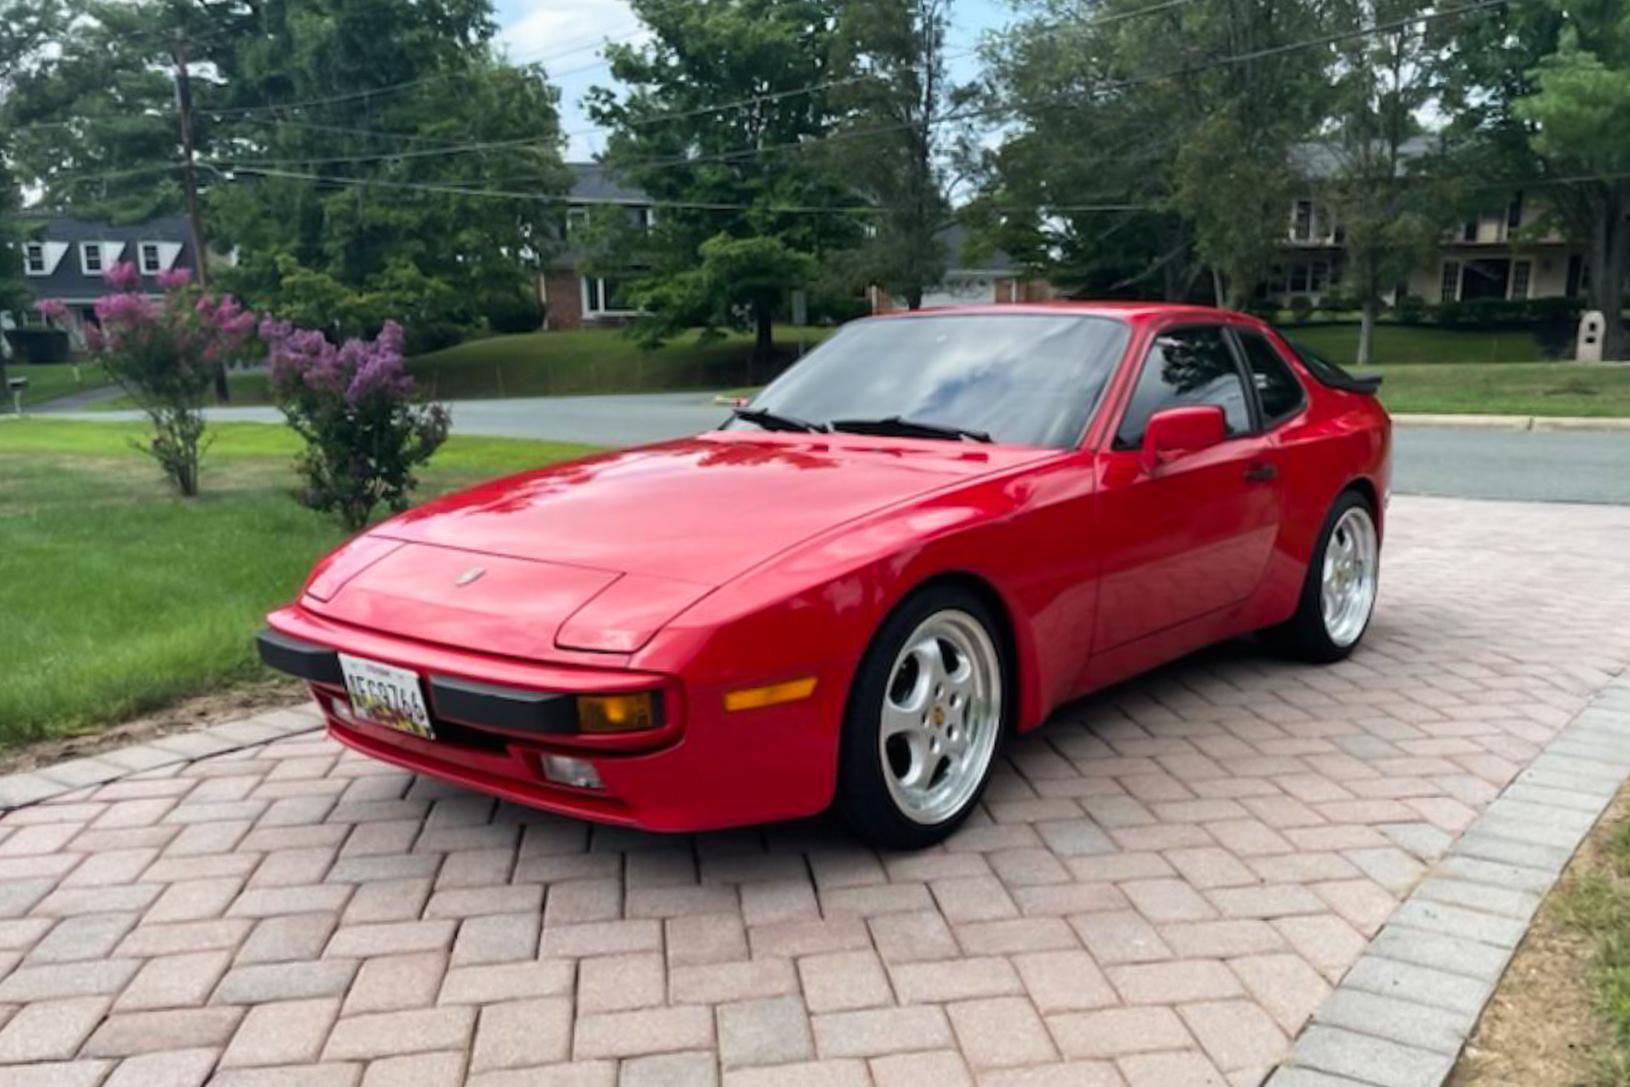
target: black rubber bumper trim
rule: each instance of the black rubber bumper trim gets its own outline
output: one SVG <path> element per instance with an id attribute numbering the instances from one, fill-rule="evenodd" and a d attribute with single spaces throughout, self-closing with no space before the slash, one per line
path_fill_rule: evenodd
<path id="1" fill-rule="evenodd" d="M 256 642 L 261 660 L 270 667 L 304 680 L 334 685 L 344 685 L 337 652 L 328 647 L 294 638 L 264 627 L 256 636 Z"/>
<path id="2" fill-rule="evenodd" d="M 578 732 L 578 718 L 574 695 L 558 692 L 531 691 L 442 676 L 431 676 L 429 683 L 436 716 L 479 727 L 488 727 L 510 732 L 560 734 Z"/>

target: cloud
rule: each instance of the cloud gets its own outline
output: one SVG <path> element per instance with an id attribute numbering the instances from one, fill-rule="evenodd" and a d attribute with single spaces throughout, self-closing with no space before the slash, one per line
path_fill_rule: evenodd
<path id="1" fill-rule="evenodd" d="M 571 135 L 566 154 L 569 159 L 580 160 L 589 158 L 604 145 L 579 103 L 590 86 L 611 82 L 607 68 L 602 62 L 605 42 L 638 41 L 645 33 L 625 0 L 512 0 L 499 6 L 501 29 L 497 37 L 513 62 L 542 62 L 550 79 L 561 88 L 561 124 Z"/>

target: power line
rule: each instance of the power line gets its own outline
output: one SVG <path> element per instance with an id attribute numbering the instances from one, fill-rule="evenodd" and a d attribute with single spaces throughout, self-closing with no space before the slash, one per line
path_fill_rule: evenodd
<path id="1" fill-rule="evenodd" d="M 310 181 L 349 187 L 380 188 L 482 198 L 505 199 L 552 205 L 624 207 L 630 202 L 621 199 L 494 189 L 471 183 L 421 182 L 359 177 L 347 177 L 261 167 L 201 163 L 228 181 L 235 181 L 238 174 Z M 744 203 L 650 199 L 638 201 L 639 206 L 670 210 L 736 211 L 757 211 L 773 214 L 824 214 L 873 215 L 887 210 L 873 205 L 786 205 L 766 206 Z M 1121 212 L 1159 210 L 1153 205 L 1122 203 L 1047 206 L 1047 211 L 1078 211 Z"/>

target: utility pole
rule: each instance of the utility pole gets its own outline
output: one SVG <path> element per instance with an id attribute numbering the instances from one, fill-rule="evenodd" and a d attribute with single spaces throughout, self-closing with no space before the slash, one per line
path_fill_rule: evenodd
<path id="1" fill-rule="evenodd" d="M 184 36 L 178 36 L 173 52 L 177 109 L 184 157 L 183 168 L 184 187 L 199 288 L 208 291 L 208 259 L 207 244 L 198 203 L 197 176 L 192 126 L 192 102 L 186 40 Z M 214 381 L 217 400 L 224 403 L 229 401 L 230 393 L 224 362 L 217 360 Z"/>

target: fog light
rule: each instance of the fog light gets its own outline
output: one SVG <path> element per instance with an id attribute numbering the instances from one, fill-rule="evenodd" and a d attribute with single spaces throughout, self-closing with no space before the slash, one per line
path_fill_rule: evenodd
<path id="1" fill-rule="evenodd" d="M 583 789 L 602 789 L 603 784 L 594 766 L 586 760 L 560 755 L 544 755 L 542 762 L 544 775 L 550 781 L 555 783 Z"/>
<path id="2" fill-rule="evenodd" d="M 576 700 L 579 730 L 584 733 L 619 733 L 654 728 L 657 724 L 657 706 L 651 691 L 632 694 L 596 695 L 579 696 Z"/>

